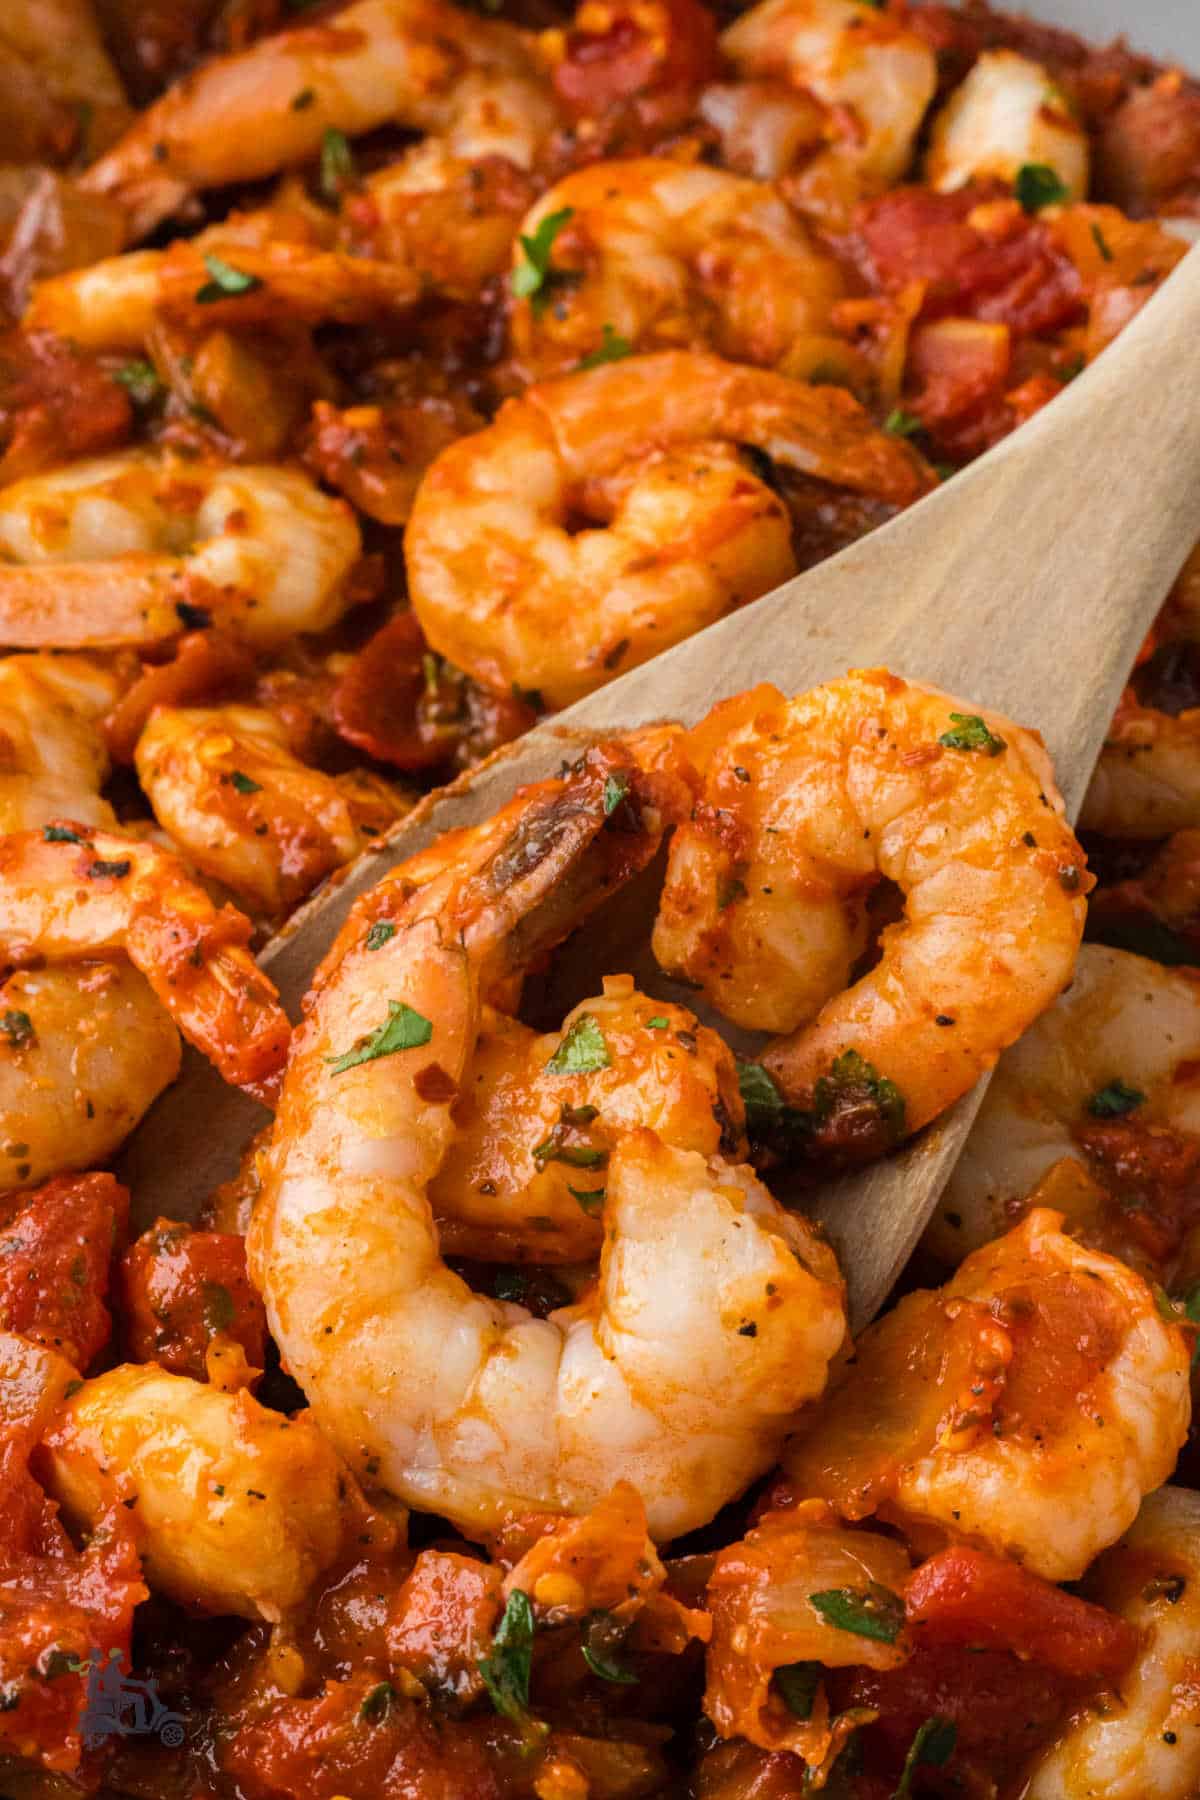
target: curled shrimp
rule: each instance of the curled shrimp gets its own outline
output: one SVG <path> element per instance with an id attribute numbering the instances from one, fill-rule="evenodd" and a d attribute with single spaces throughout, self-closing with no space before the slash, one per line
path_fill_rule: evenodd
<path id="1" fill-rule="evenodd" d="M 139 778 L 159 823 L 198 871 L 218 882 L 254 913 L 271 917 L 287 912 L 330 872 L 353 859 L 368 836 L 381 832 L 407 809 L 400 794 L 378 778 L 364 773 L 333 777 L 304 764 L 290 749 L 285 723 L 267 709 L 237 704 L 208 708 L 157 707 L 138 741 L 135 758 Z"/>
<path id="2" fill-rule="evenodd" d="M 1190 1346 L 1180 1326 L 1161 1315 L 1148 1282 L 1114 1258 L 1083 1247 L 1061 1231 L 1062 1214 L 1038 1207 L 1014 1230 L 970 1255 L 945 1288 L 910 1294 L 857 1341 L 855 1362 L 806 1422 L 804 1433 L 784 1457 L 796 1493 L 826 1499 L 851 1520 L 876 1512 L 910 1532 L 929 1528 L 1012 1556 L 1051 1581 L 1073 1580 L 1134 1521 L 1141 1499 L 1169 1476 L 1188 1428 Z"/>
<path id="3" fill-rule="evenodd" d="M 167 91 L 82 178 L 85 188 L 118 199 L 129 215 L 131 236 L 141 238 L 194 191 L 259 178 L 315 158 L 329 129 L 354 136 L 389 123 L 428 133 L 448 130 L 475 96 L 468 79 L 474 70 L 493 70 L 528 76 L 536 72 L 523 33 L 502 23 L 471 16 L 439 0 L 357 0 L 331 20 L 315 25 L 301 24 L 211 62 Z"/>
<path id="4" fill-rule="evenodd" d="M 15 833 L 0 840 L 0 960 L 19 965 L 35 962 L 70 963 L 122 953 L 142 972 L 182 1033 L 213 1062 L 225 1079 L 236 1084 L 258 1083 L 273 1074 L 285 1056 L 290 1030 L 271 982 L 259 971 L 247 949 L 250 923 L 230 906 L 218 911 L 173 855 L 153 844 L 61 821 L 38 832 Z"/>
<path id="5" fill-rule="evenodd" d="M 1085 1164 L 1089 1135 L 1101 1138 L 1112 1129 L 1103 1122 L 1125 1116 L 1152 1135 L 1163 1131 L 1200 1136 L 1200 977 L 1192 970 L 1167 968 L 1146 958 L 1094 943 L 1081 948 L 1070 988 L 1002 1057 L 960 1158 L 945 1189 L 926 1241 L 951 1264 L 1007 1227 L 1016 1207 L 1064 1156 Z"/>
<path id="6" fill-rule="evenodd" d="M 261 1405 L 244 1389 L 232 1393 L 152 1365 L 124 1364 L 77 1385 L 51 1423 L 43 1447 L 47 1483 L 69 1519 L 90 1530 L 116 1502 L 136 1500 L 144 1561 L 151 1585 L 188 1607 L 274 1622 L 303 1601 L 317 1576 L 331 1564 L 363 1511 L 340 1461 L 305 1413 L 290 1419 Z"/>
<path id="7" fill-rule="evenodd" d="M 362 550 L 359 530 L 349 506 L 324 494 L 303 474 L 286 468 L 206 466 L 154 451 L 132 450 L 33 476 L 0 490 L 0 553 L 12 560 L 0 563 L 0 640 L 22 647 L 103 648 L 154 643 L 216 620 L 260 648 L 277 646 L 298 631 L 321 631 L 336 622 L 350 602 L 349 578 Z"/>
<path id="8" fill-rule="evenodd" d="M 543 291 L 514 303 L 510 329 L 517 362 L 537 379 L 568 371 L 616 337 L 638 349 L 692 347 L 771 367 L 780 365 L 797 339 L 829 332 L 830 311 L 845 289 L 837 264 L 814 244 L 805 228 L 770 186 L 715 169 L 647 157 L 600 162 L 573 173 L 541 197 L 521 227 L 521 238 L 533 237 L 549 217 L 566 219 L 553 245 L 554 304 L 545 305 Z M 517 246 L 518 270 L 525 253 Z"/>
<path id="9" fill-rule="evenodd" d="M 975 180 L 1014 181 L 1023 165 L 1033 164 L 1052 169 L 1062 186 L 1064 202 L 1086 199 L 1089 174 L 1089 149 L 1086 129 L 1073 114 L 1065 96 L 1041 64 L 1014 51 L 1000 49 L 983 53 L 934 119 L 925 170 L 927 180 L 939 192 L 952 192 Z"/>
<path id="10" fill-rule="evenodd" d="M 1147 1497 L 1134 1523 L 1086 1575 L 1085 1593 L 1137 1629 L 1142 1643 L 1136 1660 L 1114 1693 L 1106 1692 L 1095 1704 L 1079 1707 L 1053 1746 L 1039 1757 L 1021 1792 L 1031 1800 L 1144 1800 L 1190 1800 L 1200 1787 L 1200 1692 L 1196 1677 L 1196 1647 L 1200 1630 L 1200 1495 L 1170 1485 Z"/>
<path id="11" fill-rule="evenodd" d="M 120 681 L 99 659 L 41 654 L 0 658 L 0 833 L 32 829 L 66 814 L 87 824 L 109 826 L 115 823 L 112 810 L 99 794 L 110 766 L 100 722 L 119 697 Z"/>
<path id="12" fill-rule="evenodd" d="M 825 110 L 820 143 L 803 146 L 810 154 L 792 180 L 791 190 L 802 207 L 840 223 L 858 199 L 877 193 L 903 176 L 911 160 L 916 137 L 938 82 L 933 49 L 895 14 L 868 10 L 857 0 L 760 0 L 722 33 L 721 48 L 742 82 L 781 81 L 815 98 Z"/>
<path id="13" fill-rule="evenodd" d="M 846 1325 L 833 1254 L 804 1226 L 781 1211 L 747 1168 L 670 1147 L 644 1128 L 623 1137 L 604 1167 L 604 1248 L 594 1293 L 544 1319 L 475 1294 L 442 1263 L 427 1191 L 455 1139 L 453 1104 L 465 1087 L 486 997 L 551 945 L 653 852 L 661 828 L 654 777 L 644 776 L 620 745 L 600 746 L 564 778 L 527 789 L 490 823 L 457 844 L 449 866 L 414 893 L 410 879 L 386 885 L 353 915 L 320 975 L 290 1062 L 248 1241 L 249 1263 L 286 1363 L 307 1394 L 318 1422 L 351 1463 L 393 1494 L 439 1511 L 470 1530 L 496 1528 L 510 1509 L 587 1510 L 609 1491 L 616 1461 L 644 1495 L 651 1535 L 668 1538 L 704 1521 L 771 1461 L 794 1408 L 821 1389 Z"/>
<path id="14" fill-rule="evenodd" d="M 877 430 L 850 394 L 692 353 L 662 351 L 536 385 L 506 405 L 487 429 L 448 447 L 425 473 L 405 536 L 412 606 L 432 647 L 493 691 L 535 690 L 553 707 L 564 706 L 776 585 L 795 570 L 787 513 L 780 499 L 746 467 L 738 447 L 750 443 L 787 467 L 904 504 L 925 491 L 926 467 L 902 442 Z M 580 516 L 601 524 L 571 532 Z"/>
<path id="15" fill-rule="evenodd" d="M 13 971 L 0 985 L 0 1189 L 36 1187 L 55 1174 L 102 1166 L 113 1156 L 162 1090 L 175 1078 L 180 1066 L 179 1033 L 143 975 L 129 963 L 117 958 Z"/>
<path id="16" fill-rule="evenodd" d="M 716 708 L 691 739 L 705 779 L 702 802 L 674 837 L 653 943 L 659 963 L 699 984 L 715 1006 L 741 1026 L 780 1034 L 761 1059 L 788 1101 L 839 1129 L 839 1085 L 874 1088 L 889 1142 L 919 1128 L 965 1092 L 1067 984 L 1082 933 L 1087 885 L 1083 855 L 1065 820 L 1048 758 L 1036 735 L 943 694 L 878 670 L 860 671 L 789 701 L 765 684 Z M 882 877 L 901 891 L 905 912 L 879 935 L 880 960 L 851 986 L 851 970 L 872 939 L 869 897 Z"/>
<path id="17" fill-rule="evenodd" d="M 484 1009 L 473 1059 L 455 1112 L 456 1136 L 429 1190 L 443 1254 L 540 1262 L 578 1262 L 599 1255 L 603 1236 L 604 1163 L 624 1134 L 643 1126 L 670 1147 L 732 1159 L 746 1153 L 735 1060 L 723 1041 L 684 1008 L 641 995 L 629 976 L 605 977 L 603 994 L 578 1003 L 559 1031 L 543 1034 L 492 1008 Z"/>

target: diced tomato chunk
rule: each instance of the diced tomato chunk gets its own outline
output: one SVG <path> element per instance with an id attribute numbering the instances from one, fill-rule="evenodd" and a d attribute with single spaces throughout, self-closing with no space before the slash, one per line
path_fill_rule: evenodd
<path id="1" fill-rule="evenodd" d="M 958 1546 L 937 1553 L 918 1568 L 906 1590 L 906 1615 L 918 1641 L 950 1648 L 1005 1649 L 1066 1677 L 1114 1681 L 1131 1662 L 1139 1642 L 1135 1628 L 1102 1608 L 1068 1593 L 1010 1561 L 970 1547 Z"/>
<path id="2" fill-rule="evenodd" d="M 55 1349 L 78 1367 L 85 1368 L 109 1339 L 111 1320 L 105 1303 L 115 1242 L 126 1226 L 129 1200 L 127 1191 L 108 1173 L 57 1176 L 29 1194 L 11 1196 L 3 1204 L 0 1228 L 0 1327 Z"/>
<path id="3" fill-rule="evenodd" d="M 251 1366 L 262 1369 L 265 1357 L 266 1323 L 263 1305 L 248 1277 L 243 1239 L 235 1234 L 200 1230 L 161 1218 L 126 1253 L 121 1262 L 120 1278 L 128 1353 L 137 1361 L 155 1361 L 170 1371 L 202 1380 L 206 1377 L 206 1351 L 215 1337 L 222 1336 L 240 1343 Z"/>
<path id="4" fill-rule="evenodd" d="M 576 26 L 567 35 L 565 57 L 554 70 L 554 86 L 559 99 L 575 117 L 605 118 L 611 128 L 613 115 L 630 115 L 645 132 L 663 131 L 685 122 L 698 89 L 716 77 L 719 69 L 716 22 L 711 11 L 696 0 L 586 0 L 578 11 Z"/>
<path id="5" fill-rule="evenodd" d="M 133 427 L 133 410 L 128 393 L 98 361 L 50 333 L 11 331 L 0 337 L 0 484 L 26 477 L 50 466 L 118 445 L 127 439 Z"/>

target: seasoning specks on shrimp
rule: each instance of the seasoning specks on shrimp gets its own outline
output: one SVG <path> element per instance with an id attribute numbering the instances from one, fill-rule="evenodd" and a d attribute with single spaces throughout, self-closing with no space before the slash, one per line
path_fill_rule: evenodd
<path id="1" fill-rule="evenodd" d="M 564 779 L 527 790 L 460 847 L 451 867 L 411 895 L 411 882 L 370 897 L 370 915 L 359 909 L 323 971 L 287 1071 L 263 1188 L 250 1231 L 250 1260 L 282 1352 L 323 1426 L 351 1463 L 390 1491 L 475 1529 L 497 1527 L 511 1509 L 585 1510 L 610 1490 L 614 1456 L 642 1491 L 653 1536 L 671 1537 L 705 1521 L 770 1463 L 793 1410 L 820 1391 L 846 1325 L 834 1257 L 802 1223 L 784 1214 L 746 1168 L 671 1147 L 643 1128 L 621 1139 L 604 1166 L 604 1248 L 596 1292 L 545 1320 L 475 1294 L 441 1262 L 427 1191 L 455 1137 L 451 1106 L 465 1080 L 479 1031 L 481 999 L 558 938 L 655 848 L 654 786 L 618 746 L 600 748 Z M 610 817 L 604 797 L 615 781 L 628 798 Z M 392 936 L 368 932 L 368 916 L 393 925 Z"/>
<path id="2" fill-rule="evenodd" d="M 450 446 L 428 470 L 417 494 L 405 541 L 413 606 L 433 648 L 498 693 L 519 687 L 560 708 L 768 590 L 794 571 L 789 522 L 784 504 L 746 464 L 740 446 L 753 445 L 784 467 L 904 505 L 924 492 L 933 475 L 906 442 L 878 430 L 850 394 L 699 354 L 661 351 L 538 384 L 505 405 L 489 428 Z M 579 517 L 602 522 L 572 533 Z"/>
<path id="3" fill-rule="evenodd" d="M 762 1059 L 786 1099 L 840 1136 L 839 1089 L 874 1088 L 878 1107 L 869 1147 L 880 1149 L 880 1110 L 888 1141 L 922 1126 L 957 1098 L 1061 991 L 1071 974 L 1083 927 L 1088 882 L 1082 851 L 1064 821 L 1049 759 L 1034 734 L 939 692 L 879 671 L 860 671 L 789 701 L 768 685 L 724 703 L 693 733 L 692 746 L 704 772 L 703 802 L 674 838 L 653 944 L 661 965 L 700 984 L 715 1006 L 740 1025 L 779 1034 Z M 880 932 L 878 962 L 850 986 L 851 971 L 872 940 L 871 894 L 882 878 L 893 883 L 905 900 L 903 917 Z"/>

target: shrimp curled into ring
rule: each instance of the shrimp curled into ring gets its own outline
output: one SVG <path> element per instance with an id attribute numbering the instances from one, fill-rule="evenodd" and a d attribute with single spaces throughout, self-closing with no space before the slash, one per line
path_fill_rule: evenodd
<path id="1" fill-rule="evenodd" d="M 358 527 L 348 505 L 325 494 L 300 472 L 286 468 L 197 464 L 155 452 L 135 450 L 80 462 L 0 488 L 0 642 L 32 648 L 105 648 L 152 644 L 215 618 L 257 647 L 276 648 L 298 631 L 322 631 L 338 621 L 350 601 L 349 578 L 362 549 Z"/>
<path id="2" fill-rule="evenodd" d="M 535 385 L 505 406 L 487 429 L 449 446 L 425 473 L 405 536 L 412 604 L 431 646 L 484 685 L 507 694 L 514 687 L 536 691 L 554 708 L 564 706 L 770 589 L 795 571 L 784 504 L 745 464 L 737 448 L 749 443 L 786 467 L 904 505 L 923 493 L 933 477 L 912 447 L 878 430 L 851 395 L 696 353 L 670 351 L 638 357 Z M 602 520 L 602 529 L 571 530 L 579 519 Z"/>
<path id="3" fill-rule="evenodd" d="M 645 865 L 659 838 L 652 783 L 616 744 L 596 748 L 566 778 L 529 789 L 463 843 L 453 866 L 418 890 L 394 880 L 359 905 L 322 973 L 290 1061 L 248 1243 L 251 1271 L 266 1300 L 273 1332 L 321 1427 L 354 1467 L 405 1500 L 442 1513 L 467 1530 L 496 1529 L 510 1510 L 585 1511 L 609 1491 L 617 1465 L 640 1487 L 653 1536 L 673 1537 L 706 1521 L 773 1461 L 794 1409 L 820 1392 L 845 1329 L 841 1287 L 832 1253 L 800 1222 L 783 1213 L 748 1169 L 668 1146 L 646 1129 L 634 1129 L 613 1151 L 605 1169 L 604 1244 L 596 1290 L 545 1319 L 474 1293 L 443 1264 L 427 1191 L 456 1135 L 451 1108 L 469 1071 L 486 995 L 556 941 L 629 870 Z M 610 804 L 614 781 L 627 797 L 614 813 Z"/>
<path id="4" fill-rule="evenodd" d="M 781 1034 L 762 1059 L 787 1101 L 818 1112 L 838 1077 L 871 1064 L 868 1083 L 887 1084 L 892 1140 L 927 1123 L 969 1088 L 1068 984 L 1082 933 L 1087 886 L 1083 853 L 1067 825 L 1046 752 L 1034 734 L 930 688 L 878 671 L 859 671 L 789 701 L 767 684 L 722 705 L 692 735 L 692 749 L 706 777 L 702 802 L 674 837 L 653 945 L 660 964 L 699 983 L 714 1005 L 741 1026 Z M 868 897 L 883 877 L 903 895 L 904 915 L 880 933 L 878 963 L 849 987 L 852 968 L 871 943 Z"/>

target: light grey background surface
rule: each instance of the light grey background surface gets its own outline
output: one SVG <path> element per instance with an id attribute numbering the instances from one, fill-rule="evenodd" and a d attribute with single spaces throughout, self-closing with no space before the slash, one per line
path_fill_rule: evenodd
<path id="1" fill-rule="evenodd" d="M 1095 43 L 1123 34 L 1134 47 L 1162 57 L 1190 58 L 1194 71 L 1200 61 L 1200 0 L 1025 0 L 1024 4 L 1009 2 L 1012 11 L 1020 11 L 1079 32 Z M 1005 0 L 995 0 L 1002 9 Z"/>

